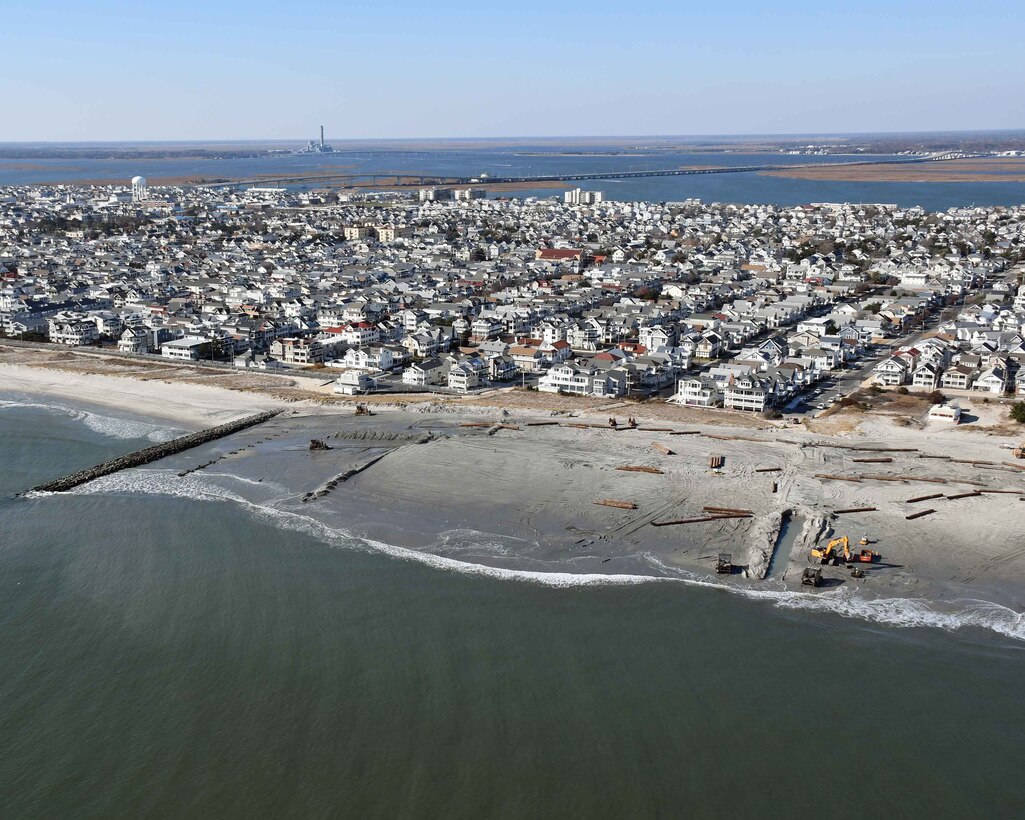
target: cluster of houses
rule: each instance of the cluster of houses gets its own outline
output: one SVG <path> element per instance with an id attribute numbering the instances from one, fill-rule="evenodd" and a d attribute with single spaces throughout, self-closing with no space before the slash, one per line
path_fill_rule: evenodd
<path id="1" fill-rule="evenodd" d="M 102 344 L 130 355 L 153 355 L 185 362 L 209 358 L 257 369 L 331 368 L 341 393 L 379 389 L 471 391 L 516 382 L 543 391 L 598 397 L 664 393 L 680 404 L 758 411 L 785 404 L 824 375 L 858 361 L 874 343 L 903 336 L 928 316 L 950 315 L 937 336 L 899 351 L 875 369 L 883 384 L 1006 391 L 1016 384 L 1025 301 L 1018 288 L 1025 208 L 964 208 L 933 215 L 916 208 L 825 204 L 794 207 L 596 201 L 295 192 L 272 187 L 233 191 L 152 186 L 144 203 L 119 187 L 36 186 L 0 189 L 0 334 L 75 346 Z"/>
<path id="2" fill-rule="evenodd" d="M 1013 302 L 1008 305 L 972 305 L 959 310 L 956 317 L 939 325 L 935 332 L 911 345 L 902 346 L 875 367 L 872 379 L 881 386 L 892 388 L 903 386 L 917 390 L 941 390 L 945 392 L 1025 396 L 1025 286 L 1019 286 Z"/>

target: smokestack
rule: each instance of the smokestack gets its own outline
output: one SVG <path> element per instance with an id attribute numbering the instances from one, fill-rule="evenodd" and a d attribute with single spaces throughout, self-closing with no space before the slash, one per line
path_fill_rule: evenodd
<path id="1" fill-rule="evenodd" d="M 320 127 L 320 143 L 322 148 L 323 148 L 325 144 L 324 137 L 324 127 L 322 124 Z"/>

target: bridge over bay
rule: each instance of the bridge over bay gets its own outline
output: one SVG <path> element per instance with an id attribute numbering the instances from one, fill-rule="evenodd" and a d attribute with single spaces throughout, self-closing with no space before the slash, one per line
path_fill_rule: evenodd
<path id="1" fill-rule="evenodd" d="M 218 180 L 199 183 L 196 188 L 234 188 L 247 186 L 316 185 L 343 185 L 357 187 L 361 184 L 373 186 L 406 187 L 440 186 L 449 187 L 495 184 L 519 184 L 563 182 L 741 173 L 874 165 L 891 165 L 934 162 L 973 157 L 962 153 L 948 153 L 889 159 L 871 159 L 837 162 L 799 163 L 788 164 L 772 163 L 736 166 L 642 170 L 612 170 L 597 172 L 563 173 L 522 176 L 494 176 L 483 174 L 474 177 L 432 175 L 413 173 L 350 172 L 337 174 L 320 172 L 287 176 L 279 175 L 230 180 Z"/>

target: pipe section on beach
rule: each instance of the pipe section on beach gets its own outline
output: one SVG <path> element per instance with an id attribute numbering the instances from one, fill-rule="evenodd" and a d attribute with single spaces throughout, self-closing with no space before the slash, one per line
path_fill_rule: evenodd
<path id="1" fill-rule="evenodd" d="M 173 455 L 252 427 L 265 422 L 278 415 L 282 411 L 274 410 L 250 416 L 209 429 L 190 434 L 125 455 L 47 483 L 36 486 L 32 490 L 43 492 L 65 492 L 92 480 L 130 468 L 142 466 L 168 456 Z"/>

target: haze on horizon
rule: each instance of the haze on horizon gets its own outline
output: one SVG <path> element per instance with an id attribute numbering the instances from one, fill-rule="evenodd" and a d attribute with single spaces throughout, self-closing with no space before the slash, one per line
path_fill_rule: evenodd
<path id="1" fill-rule="evenodd" d="M 0 141 L 289 140 L 313 137 L 322 122 L 330 139 L 539 137 L 573 135 L 720 135 L 967 131 L 1025 128 L 1025 58 L 1017 40 L 1019 14 L 1006 2 L 979 0 L 968 12 L 963 3 L 909 1 L 896 6 L 875 0 L 839 9 L 793 0 L 768 8 L 751 0 L 719 5 L 657 2 L 630 7 L 604 0 L 543 3 L 532 0 L 495 8 L 448 0 L 427 4 L 398 0 L 356 7 L 313 0 L 300 4 L 183 1 L 156 6 L 106 0 L 85 4 L 61 0 L 40 0 L 5 9 L 5 66 L 0 85 L 8 116 L 0 122 Z"/>

